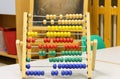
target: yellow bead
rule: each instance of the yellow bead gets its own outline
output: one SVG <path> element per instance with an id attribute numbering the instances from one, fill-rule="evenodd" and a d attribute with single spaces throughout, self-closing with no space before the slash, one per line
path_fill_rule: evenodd
<path id="1" fill-rule="evenodd" d="M 38 36 L 38 32 L 34 32 L 34 35 L 35 37 Z"/>
<path id="2" fill-rule="evenodd" d="M 57 33 L 55 31 L 53 34 L 53 37 L 56 37 L 57 35 Z"/>
<path id="3" fill-rule="evenodd" d="M 72 28 L 72 26 L 68 26 L 68 29 L 71 30 Z"/>
<path id="4" fill-rule="evenodd" d="M 58 20 L 58 24 L 62 24 L 62 20 Z"/>
<path id="5" fill-rule="evenodd" d="M 64 37 L 64 33 L 62 31 L 60 34 L 60 37 Z"/>
<path id="6" fill-rule="evenodd" d="M 61 35 L 61 33 L 59 32 L 57 32 L 57 36 L 60 37 Z"/>
<path id="7" fill-rule="evenodd" d="M 67 35 L 69 38 L 71 36 L 71 32 L 68 32 Z"/>
<path id="8" fill-rule="evenodd" d="M 61 32 L 62 28 L 60 25 L 58 28 Z"/>
<path id="9" fill-rule="evenodd" d="M 55 26 L 55 31 L 58 31 L 58 26 Z"/>
<path id="10" fill-rule="evenodd" d="M 64 37 L 67 37 L 68 35 L 68 33 L 66 32 L 64 32 Z"/>
<path id="11" fill-rule="evenodd" d="M 55 29 L 55 27 L 53 25 L 52 28 L 53 32 Z"/>
<path id="12" fill-rule="evenodd" d="M 50 17 L 47 13 L 46 18 L 46 19 L 50 19 Z"/>
<path id="13" fill-rule="evenodd" d="M 62 30 L 65 30 L 65 26 L 62 26 Z"/>
<path id="14" fill-rule="evenodd" d="M 72 26 L 72 30 L 75 30 L 75 26 Z"/>
<path id="15" fill-rule="evenodd" d="M 31 36 L 31 32 L 28 32 L 27 35 L 30 36 Z"/>
<path id="16" fill-rule="evenodd" d="M 79 30 L 79 26 L 76 26 L 76 30 Z"/>
<path id="17" fill-rule="evenodd" d="M 46 36 L 49 37 L 50 37 L 50 33 L 48 31 Z"/>
<path id="18" fill-rule="evenodd" d="M 69 26 L 66 26 L 66 29 L 64 30 L 68 31 L 69 30 Z"/>
<path id="19" fill-rule="evenodd" d="M 49 26 L 47 28 L 49 32 L 51 29 L 51 27 Z"/>
<path id="20" fill-rule="evenodd" d="M 63 17 L 62 13 L 61 15 L 60 13 L 59 18 L 62 19 Z"/>
<path id="21" fill-rule="evenodd" d="M 33 37 L 34 36 L 34 32 L 31 32 L 31 36 Z"/>
<path id="22" fill-rule="evenodd" d="M 82 30 L 82 26 L 79 26 L 79 30 Z"/>

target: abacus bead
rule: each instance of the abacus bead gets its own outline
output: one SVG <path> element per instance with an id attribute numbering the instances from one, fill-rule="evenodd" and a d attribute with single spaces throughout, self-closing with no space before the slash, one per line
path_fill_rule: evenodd
<path id="1" fill-rule="evenodd" d="M 58 24 L 62 24 L 62 20 L 58 20 Z"/>
<path id="2" fill-rule="evenodd" d="M 72 19 L 72 14 L 69 14 L 69 18 Z"/>
<path id="3" fill-rule="evenodd" d="M 69 64 L 69 68 L 72 69 L 72 64 Z"/>
<path id="4" fill-rule="evenodd" d="M 50 43 L 51 39 L 49 38 L 47 38 L 47 42 Z"/>
<path id="5" fill-rule="evenodd" d="M 46 19 L 50 19 L 50 17 L 47 13 L 46 18 Z"/>
<path id="6" fill-rule="evenodd" d="M 70 51 L 68 51 L 68 55 L 72 55 L 72 52 Z"/>
<path id="7" fill-rule="evenodd" d="M 37 75 L 37 71 L 33 71 L 33 75 L 36 76 Z"/>
<path id="8" fill-rule="evenodd" d="M 69 64 L 66 64 L 66 69 L 70 68 L 69 67 Z"/>
<path id="9" fill-rule="evenodd" d="M 28 62 L 32 61 L 31 60 L 31 59 L 27 57 L 26 60 Z"/>
<path id="10" fill-rule="evenodd" d="M 38 32 L 34 32 L 34 35 L 35 37 L 38 36 Z"/>
<path id="11" fill-rule="evenodd" d="M 49 15 L 50 19 L 53 19 L 53 15 Z"/>
<path id="12" fill-rule="evenodd" d="M 63 76 L 65 75 L 65 71 L 63 69 L 61 72 L 62 77 Z"/>
<path id="13" fill-rule="evenodd" d="M 56 38 L 56 42 L 60 42 L 60 39 L 58 38 Z"/>
<path id="14" fill-rule="evenodd" d="M 61 20 L 63 17 L 63 15 L 61 13 L 59 17 Z"/>
<path id="15" fill-rule="evenodd" d="M 44 38 L 44 42 L 46 43 L 47 42 L 47 38 Z"/>
<path id="16" fill-rule="evenodd" d="M 30 75 L 30 71 L 26 71 L 26 75 L 29 76 Z"/>
<path id="17" fill-rule="evenodd" d="M 56 71 L 58 70 L 54 71 L 54 73 L 57 77 L 58 74 L 58 71 Z"/>
<path id="18" fill-rule="evenodd" d="M 72 75 L 72 71 L 70 69 L 69 74 L 70 75 Z"/>
<path id="19" fill-rule="evenodd" d="M 28 49 L 31 49 L 31 45 L 29 43 L 27 46 Z"/>
<path id="20" fill-rule="evenodd" d="M 41 72 L 39 71 L 37 71 L 37 75 L 40 76 L 41 74 Z"/>
<path id="21" fill-rule="evenodd" d="M 66 70 L 65 73 L 65 75 L 69 75 L 69 71 Z"/>
<path id="22" fill-rule="evenodd" d="M 56 38 L 53 38 L 53 42 L 55 43 L 56 42 Z"/>
<path id="23" fill-rule="evenodd" d="M 29 73 L 32 77 L 33 73 L 34 75 L 33 71 L 29 71 Z"/>
<path id="24" fill-rule="evenodd" d="M 71 35 L 70 31 L 69 33 L 68 31 L 68 37 L 72 36 Z"/>
<path id="25" fill-rule="evenodd" d="M 38 46 L 39 49 L 42 49 L 42 45 L 40 43 Z"/>
<path id="26" fill-rule="evenodd" d="M 41 71 L 41 74 L 43 77 L 45 73 L 43 72 L 45 71 Z"/>
<path id="27" fill-rule="evenodd" d="M 80 18 L 79 17 L 79 14 L 76 14 L 76 19 Z"/>
<path id="28" fill-rule="evenodd" d="M 31 38 L 27 38 L 27 42 L 30 43 L 31 42 Z"/>
<path id="29" fill-rule="evenodd" d="M 55 75 L 54 71 L 51 71 L 51 75 L 54 76 Z"/>
<path id="30" fill-rule="evenodd" d="M 73 38 L 70 38 L 70 42 L 73 43 Z"/>
<path id="31" fill-rule="evenodd" d="M 81 57 L 82 53 L 81 51 L 80 51 L 78 51 L 78 55 L 80 55 Z"/>
<path id="32" fill-rule="evenodd" d="M 54 24 L 54 20 L 51 20 L 51 24 Z"/>
<path id="33" fill-rule="evenodd" d="M 81 61 L 82 63 L 82 58 L 78 58 L 80 63 Z"/>
<path id="34" fill-rule="evenodd" d="M 79 64 L 79 68 L 81 69 L 82 68 L 82 64 Z"/>
<path id="35" fill-rule="evenodd" d="M 51 28 L 49 25 L 47 28 L 50 32 Z"/>
<path id="36" fill-rule="evenodd" d="M 35 38 L 32 38 L 32 43 L 33 43 L 37 40 Z"/>
<path id="37" fill-rule="evenodd" d="M 56 58 L 56 62 L 59 62 L 60 61 L 59 58 Z"/>
<path id="38" fill-rule="evenodd" d="M 62 62 L 65 60 L 62 58 L 59 59 L 61 63 Z"/>
<path id="39" fill-rule="evenodd" d="M 58 68 L 61 69 L 62 67 L 62 65 L 60 64 L 58 64 Z"/>
<path id="40" fill-rule="evenodd" d="M 49 62 L 53 62 L 53 59 L 51 58 L 49 58 Z"/>
<path id="41" fill-rule="evenodd" d="M 87 67 L 86 64 L 82 64 L 82 68 L 85 69 Z"/>
<path id="42" fill-rule="evenodd" d="M 62 64 L 62 68 L 64 69 L 65 68 L 65 64 Z"/>
<path id="43" fill-rule="evenodd" d="M 65 15 L 66 19 L 69 19 L 69 15 L 67 14 Z"/>
<path id="44" fill-rule="evenodd" d="M 82 14 L 79 14 L 78 17 L 81 18 L 82 18 Z"/>
<path id="45" fill-rule="evenodd" d="M 47 21 L 45 20 L 43 20 L 43 24 L 47 24 Z"/>
<path id="46" fill-rule="evenodd" d="M 56 15 L 53 15 L 53 19 L 56 19 Z"/>
<path id="47" fill-rule="evenodd" d="M 26 67 L 28 69 L 30 69 L 30 64 L 27 64 Z"/>
<path id="48" fill-rule="evenodd" d="M 73 14 L 72 13 L 73 19 L 77 18 L 75 16 L 77 15 Z"/>

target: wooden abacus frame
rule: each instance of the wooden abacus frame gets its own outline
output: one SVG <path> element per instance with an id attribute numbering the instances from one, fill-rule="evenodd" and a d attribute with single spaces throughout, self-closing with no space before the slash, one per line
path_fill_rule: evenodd
<path id="1" fill-rule="evenodd" d="M 25 68 L 26 62 L 26 55 L 27 57 L 26 53 L 27 51 L 26 47 L 27 43 L 26 41 L 27 37 L 27 35 L 26 35 L 28 31 L 31 32 L 34 30 L 38 30 L 42 29 L 43 30 L 47 30 L 47 28 L 45 27 L 41 27 L 35 26 L 37 27 L 33 26 L 33 25 L 31 21 L 33 21 L 32 14 L 33 16 L 33 8 L 34 0 L 31 0 L 30 7 L 30 11 L 29 13 L 25 12 L 23 18 L 23 37 L 22 41 L 18 40 L 16 42 L 18 56 L 21 70 L 22 70 L 22 77 L 23 79 L 26 78 L 26 73 L 25 75 L 26 70 L 26 66 Z M 96 52 L 97 46 L 97 42 L 96 40 L 92 41 L 90 41 L 90 14 L 87 12 L 88 0 L 85 0 L 84 5 L 84 19 L 85 23 L 83 24 L 85 27 L 82 31 L 84 36 L 85 34 L 87 37 L 87 56 L 88 72 L 88 79 L 91 79 L 92 77 L 92 70 L 94 70 L 95 66 Z M 93 47 L 93 52 L 91 56 L 91 53 L 91 44 Z M 32 50 L 28 50 L 29 52 Z M 84 29 L 88 28 L 87 29 L 87 30 Z"/>

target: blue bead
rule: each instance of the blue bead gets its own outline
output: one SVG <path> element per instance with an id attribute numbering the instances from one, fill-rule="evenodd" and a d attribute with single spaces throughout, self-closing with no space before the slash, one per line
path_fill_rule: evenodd
<path id="1" fill-rule="evenodd" d="M 64 69 L 65 68 L 65 64 L 62 64 L 62 68 Z"/>
<path id="2" fill-rule="evenodd" d="M 41 74 L 43 77 L 45 73 L 43 72 L 45 71 L 41 71 Z"/>
<path id="3" fill-rule="evenodd" d="M 65 68 L 66 67 L 67 70 L 69 68 L 69 64 L 66 64 Z"/>
<path id="4" fill-rule="evenodd" d="M 81 69 L 82 68 L 82 64 L 79 64 L 79 68 Z"/>
<path id="5" fill-rule="evenodd" d="M 51 71 L 51 75 L 54 76 L 55 75 L 54 71 Z"/>
<path id="6" fill-rule="evenodd" d="M 69 75 L 69 71 L 65 71 L 65 75 Z"/>
<path id="7" fill-rule="evenodd" d="M 87 67 L 86 64 L 82 64 L 82 68 L 85 69 Z"/>
<path id="8" fill-rule="evenodd" d="M 80 68 L 79 67 L 79 64 L 76 64 L 76 69 Z"/>
<path id="9" fill-rule="evenodd" d="M 72 64 L 69 64 L 69 68 L 71 69 L 72 68 Z"/>
<path id="10" fill-rule="evenodd" d="M 30 71 L 26 71 L 26 75 L 29 76 L 30 75 Z"/>
<path id="11" fill-rule="evenodd" d="M 73 67 L 74 70 L 75 68 L 75 64 L 74 63 L 72 67 Z"/>
<path id="12" fill-rule="evenodd" d="M 69 74 L 70 75 L 72 75 L 72 71 L 70 69 Z"/>
<path id="13" fill-rule="evenodd" d="M 27 64 L 26 67 L 28 69 L 30 69 L 30 64 Z"/>
<path id="14" fill-rule="evenodd" d="M 61 69 L 62 65 L 60 64 L 58 64 L 58 68 Z"/>
<path id="15" fill-rule="evenodd" d="M 41 71 L 37 71 L 37 75 L 40 76 L 41 75 Z"/>
<path id="16" fill-rule="evenodd" d="M 36 76 L 37 75 L 37 71 L 33 71 L 33 75 Z"/>
<path id="17" fill-rule="evenodd" d="M 29 73 L 31 76 L 35 74 L 34 73 L 33 71 L 29 71 Z"/>
<path id="18" fill-rule="evenodd" d="M 56 76 L 58 75 L 58 71 L 57 70 L 54 72 Z"/>
<path id="19" fill-rule="evenodd" d="M 65 71 L 63 69 L 61 72 L 62 77 L 63 76 L 65 75 Z"/>
<path id="20" fill-rule="evenodd" d="M 57 65 L 55 64 L 53 64 L 53 69 L 56 69 L 57 67 Z"/>

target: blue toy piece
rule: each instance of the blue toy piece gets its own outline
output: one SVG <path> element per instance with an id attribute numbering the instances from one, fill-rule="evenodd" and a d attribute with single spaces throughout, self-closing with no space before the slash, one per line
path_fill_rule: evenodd
<path id="1" fill-rule="evenodd" d="M 60 64 L 58 64 L 58 68 L 61 69 L 62 67 L 62 65 Z"/>
<path id="2" fill-rule="evenodd" d="M 30 69 L 30 64 L 27 64 L 26 67 L 28 69 Z"/>
<path id="3" fill-rule="evenodd" d="M 55 64 L 53 64 L 53 69 L 56 69 L 57 67 L 57 65 Z"/>

